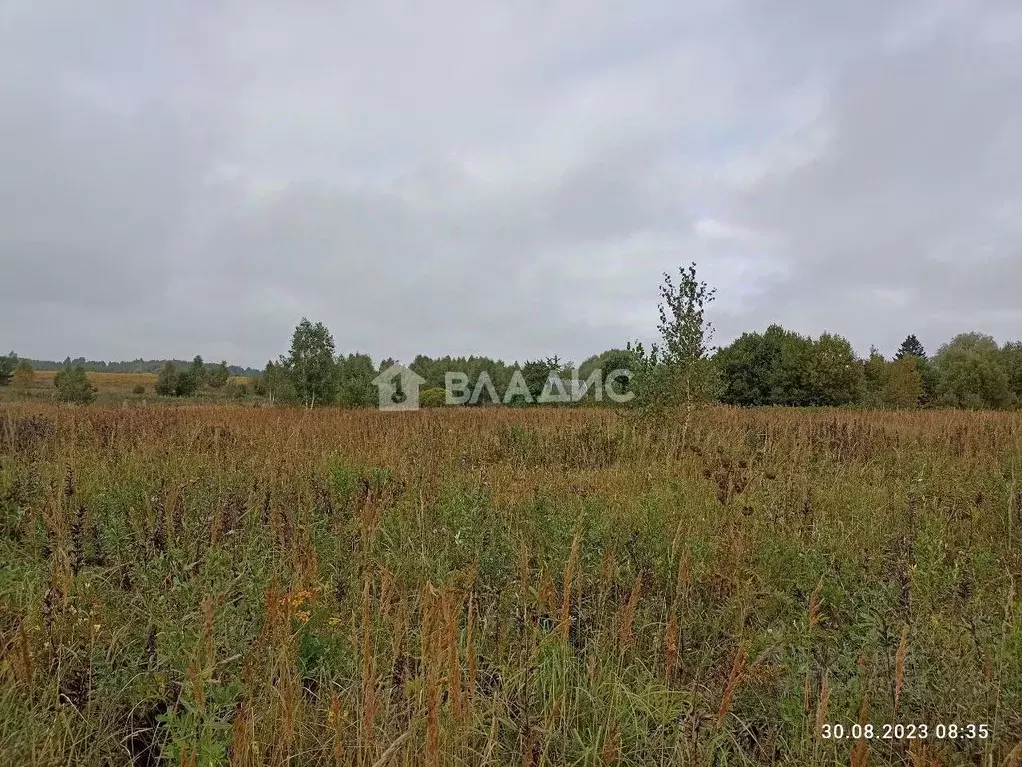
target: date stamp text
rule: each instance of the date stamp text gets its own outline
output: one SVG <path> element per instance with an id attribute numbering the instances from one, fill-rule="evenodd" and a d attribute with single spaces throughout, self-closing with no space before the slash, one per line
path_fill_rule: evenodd
<path id="1" fill-rule="evenodd" d="M 837 723 L 827 723 L 822 726 L 820 735 L 823 740 L 919 740 L 927 739 L 942 740 L 982 740 L 990 738 L 990 725 L 983 723 L 940 723 L 936 724 L 914 723 L 880 724 L 857 724 L 848 725 Z"/>

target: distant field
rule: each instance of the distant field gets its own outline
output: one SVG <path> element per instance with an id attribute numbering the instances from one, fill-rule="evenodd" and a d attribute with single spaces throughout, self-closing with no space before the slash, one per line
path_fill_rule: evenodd
<path id="1" fill-rule="evenodd" d="M 122 373 L 90 372 L 87 377 L 99 390 L 100 394 L 131 394 L 136 386 L 140 385 L 145 386 L 148 394 L 153 394 L 158 375 L 150 373 Z M 53 382 L 58 371 L 36 371 L 32 391 L 39 392 L 53 389 Z M 241 384 L 251 384 L 252 380 L 247 377 L 232 377 L 231 381 Z"/>
<path id="2" fill-rule="evenodd" d="M 90 372 L 87 377 L 102 391 L 123 391 L 130 392 L 135 386 L 140 385 L 151 387 L 155 385 L 157 378 L 156 374 L 146 373 L 96 373 Z M 35 376 L 37 388 L 52 388 L 54 379 L 58 371 L 36 371 Z"/>
<path id="3" fill-rule="evenodd" d="M 0 405 L 0 741 L 4 764 L 339 765 L 731 765 L 1016 765 L 1022 733 L 1022 545 L 1022 413 L 853 413 L 831 410 L 707 411 L 684 431 L 678 418 L 651 428 L 597 409 L 469 409 L 412 413 L 211 405 L 187 407 L 59 406 L 40 401 Z M 125 387 L 153 378 L 97 375 L 97 383 Z M 916 739 L 885 733 L 894 724 L 915 725 Z M 844 727 L 840 740 L 823 736 L 826 725 Z"/>

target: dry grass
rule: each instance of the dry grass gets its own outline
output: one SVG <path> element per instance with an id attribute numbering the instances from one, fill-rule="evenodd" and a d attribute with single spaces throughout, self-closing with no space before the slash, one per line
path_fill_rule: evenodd
<path id="1" fill-rule="evenodd" d="M 158 375 L 151 373 L 124 373 L 90 372 L 87 377 L 98 390 L 100 395 L 108 395 L 114 397 L 131 395 L 136 386 L 144 386 L 148 395 L 153 396 Z M 58 371 L 35 371 L 32 385 L 29 390 L 31 398 L 50 397 L 54 391 L 54 380 Z M 237 384 L 251 385 L 252 381 L 249 377 L 233 376 L 230 381 Z M 7 396 L 12 398 L 18 393 L 12 390 Z"/>
<path id="2" fill-rule="evenodd" d="M 136 385 L 141 385 L 151 389 L 155 385 L 157 378 L 156 374 L 146 373 L 116 373 L 90 372 L 87 377 L 101 392 L 120 393 L 129 393 Z M 57 371 L 35 371 L 35 383 L 37 388 L 46 389 L 52 389 Z"/>
<path id="3" fill-rule="evenodd" d="M 715 410 L 702 414 L 683 440 L 679 429 L 642 427 L 602 410 L 427 411 L 401 414 L 218 406 L 83 408 L 24 403 L 0 408 L 0 742 L 14 764 L 148 764 L 159 755 L 169 764 L 644 764 L 922 764 L 1001 763 L 1022 738 L 1022 622 L 1013 580 L 1022 569 L 1022 415 Z M 986 723 L 993 732 L 987 741 L 822 741 L 819 724 L 860 722 Z"/>

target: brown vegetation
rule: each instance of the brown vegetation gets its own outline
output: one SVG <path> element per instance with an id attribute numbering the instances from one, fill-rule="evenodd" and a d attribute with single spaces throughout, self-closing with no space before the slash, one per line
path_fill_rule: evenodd
<path id="1" fill-rule="evenodd" d="M 1000 763 L 1022 739 L 1022 617 L 1013 582 L 1022 567 L 1022 415 L 986 413 L 709 410 L 698 414 L 688 430 L 652 430 L 603 410 L 576 409 L 378 412 L 217 406 L 84 408 L 27 403 L 0 407 L 0 738 L 10 763 L 25 764 L 354 764 L 815 764 Z M 988 723 L 990 739 L 956 741 L 822 740 L 824 723 L 856 724 Z"/>

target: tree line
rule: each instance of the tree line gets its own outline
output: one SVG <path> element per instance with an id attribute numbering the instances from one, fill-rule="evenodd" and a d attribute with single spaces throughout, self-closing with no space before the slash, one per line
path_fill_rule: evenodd
<path id="1" fill-rule="evenodd" d="M 226 387 L 230 382 L 231 373 L 226 361 L 213 365 L 206 364 L 201 356 L 196 356 L 190 365 L 180 367 L 174 362 L 166 362 L 158 373 L 155 390 L 158 395 L 169 396 L 194 396 L 201 388 L 206 387 L 216 390 Z"/>
<path id="2" fill-rule="evenodd" d="M 156 394 L 166 396 L 195 396 L 203 387 L 215 390 L 231 386 L 230 379 L 231 373 L 226 361 L 211 365 L 204 362 L 201 356 L 196 356 L 191 363 L 180 367 L 174 362 L 165 362 L 158 374 L 155 389 Z M 86 404 L 94 400 L 98 389 L 88 378 L 89 370 L 81 363 L 70 361 L 63 368 L 58 368 L 54 380 L 54 386 L 58 400 Z M 0 387 L 11 386 L 18 390 L 27 391 L 33 386 L 36 366 L 29 360 L 20 358 L 12 352 L 0 358 Z M 135 387 L 135 395 L 145 394 L 145 386 L 140 384 Z M 231 394 L 247 393 L 244 386 L 240 386 L 238 391 Z"/>
<path id="3" fill-rule="evenodd" d="M 710 402 L 739 406 L 851 406 L 892 409 L 943 407 L 974 409 L 1008 409 L 1022 406 L 1022 341 L 998 344 L 991 336 L 976 332 L 960 333 L 929 355 L 914 333 L 909 335 L 889 360 L 874 347 L 865 359 L 859 358 L 846 337 L 826 332 L 815 338 L 773 324 L 761 332 L 746 332 L 722 349 L 711 346 L 713 330 L 704 313 L 717 292 L 698 279 L 694 264 L 680 270 L 676 278 L 666 273 L 660 289 L 660 341 L 646 350 L 640 342 L 607 350 L 576 365 L 555 356 L 511 364 L 484 356 L 442 357 L 416 356 L 407 366 L 427 382 L 419 400 L 424 406 L 444 404 L 446 373 L 463 373 L 471 390 L 481 389 L 479 404 L 498 404 L 493 392 L 505 392 L 516 374 L 523 376 L 530 395 L 509 404 L 527 404 L 537 399 L 553 378 L 590 380 L 595 371 L 629 370 L 631 375 L 614 385 L 635 394 L 634 407 L 651 411 Z M 290 349 L 253 378 L 252 394 L 280 403 L 366 407 L 378 403 L 374 378 L 397 361 L 385 358 L 378 366 L 367 353 L 337 354 L 334 338 L 324 323 L 302 319 L 293 333 Z M 165 396 L 193 396 L 203 388 L 228 390 L 235 397 L 249 396 L 248 387 L 228 382 L 235 368 L 225 362 L 210 366 L 197 356 L 191 363 L 165 362 L 159 369 L 155 393 Z M 88 400 L 85 364 L 67 360 L 61 380 L 68 399 Z M 0 386 L 9 385 L 19 370 L 32 367 L 12 353 L 0 359 Z M 595 393 L 585 393 L 582 403 L 595 401 Z M 492 386 L 479 387 L 485 377 Z"/>
<path id="4" fill-rule="evenodd" d="M 442 404 L 446 372 L 464 373 L 473 391 L 484 374 L 499 393 L 507 389 L 516 370 L 522 373 L 534 400 L 553 377 L 589 380 L 595 371 L 631 370 L 632 376 L 624 385 L 635 392 L 638 407 L 658 407 L 714 401 L 735 406 L 854 406 L 889 409 L 944 407 L 975 409 L 1006 409 L 1022 405 L 1022 342 L 999 345 L 990 336 L 974 332 L 959 334 L 930 356 L 914 334 L 909 335 L 889 360 L 873 347 L 865 360 L 858 357 L 847 339 L 829 332 L 812 339 L 774 324 L 762 332 L 746 333 L 723 348 L 710 350 L 703 339 L 666 345 L 647 351 L 638 343 L 597 353 L 577 366 L 554 357 L 510 364 L 483 356 L 434 358 L 420 354 L 407 366 L 426 380 L 421 398 L 424 405 Z M 396 361 L 386 358 L 378 367 L 366 353 L 335 356 L 333 336 L 323 324 L 303 320 L 296 331 L 290 352 L 269 364 L 255 383 L 254 392 L 282 403 L 333 404 L 352 407 L 376 405 L 378 395 L 372 380 Z M 487 388 L 479 404 L 496 404 Z M 594 400 L 593 393 L 585 393 L 582 402 Z"/>
<path id="5" fill-rule="evenodd" d="M 180 369 L 190 366 L 189 360 L 170 359 L 148 360 L 140 358 L 129 361 L 113 361 L 89 360 L 84 357 L 72 358 L 68 356 L 61 362 L 49 360 L 20 359 L 32 366 L 35 371 L 54 371 L 81 366 L 86 372 L 105 373 L 148 373 L 157 374 L 169 363 Z M 230 376 L 253 377 L 260 375 L 262 371 L 255 368 L 233 365 L 227 365 Z"/>
<path id="6" fill-rule="evenodd" d="M 1022 405 L 1022 343 L 1010 342 L 1000 346 L 991 336 L 975 332 L 958 334 L 929 357 L 914 333 L 909 335 L 889 360 L 873 347 L 867 359 L 858 359 L 845 338 L 825 333 L 815 340 L 773 325 L 762 333 L 747 333 L 714 355 L 722 383 L 721 402 L 738 405 L 787 405 L 792 406 L 857 405 L 877 408 L 952 407 L 972 409 L 1004 409 Z"/>

